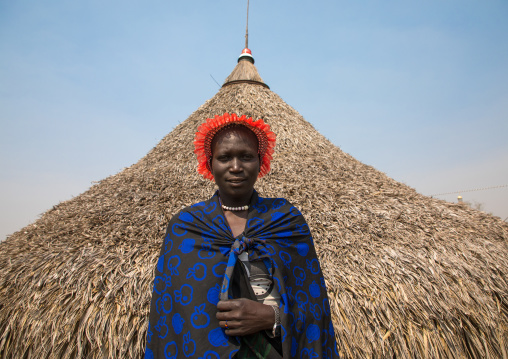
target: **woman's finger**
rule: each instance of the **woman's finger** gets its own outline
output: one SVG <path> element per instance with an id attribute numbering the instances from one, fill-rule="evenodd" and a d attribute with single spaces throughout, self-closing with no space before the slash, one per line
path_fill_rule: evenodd
<path id="1" fill-rule="evenodd" d="M 245 332 L 245 328 L 242 327 L 241 323 L 240 323 L 236 321 L 220 321 L 218 326 L 225 330 L 226 335 L 241 335 L 241 333 Z"/>
<path id="2" fill-rule="evenodd" d="M 235 309 L 239 307 L 241 303 L 241 300 L 239 299 L 230 299 L 232 300 L 219 301 L 217 304 L 217 309 L 220 311 L 230 311 Z"/>

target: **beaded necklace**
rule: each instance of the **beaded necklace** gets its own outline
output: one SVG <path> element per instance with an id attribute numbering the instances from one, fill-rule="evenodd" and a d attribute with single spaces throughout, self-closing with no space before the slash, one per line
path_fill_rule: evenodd
<path id="1" fill-rule="evenodd" d="M 219 203 L 220 203 L 223 210 L 232 211 L 242 211 L 247 210 L 249 209 L 249 205 L 240 206 L 236 207 L 230 207 L 223 204 L 221 199 L 219 196 Z"/>

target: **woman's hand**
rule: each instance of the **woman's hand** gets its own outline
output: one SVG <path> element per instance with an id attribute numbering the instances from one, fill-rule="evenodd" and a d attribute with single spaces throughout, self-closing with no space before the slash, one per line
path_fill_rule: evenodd
<path id="1" fill-rule="evenodd" d="M 275 322 L 275 318 L 274 309 L 270 306 L 251 300 L 244 298 L 223 301 L 219 301 L 217 305 L 218 310 L 216 317 L 219 321 L 219 326 L 226 329 L 226 334 L 232 336 L 242 336 L 265 330 L 271 330 Z M 227 320 L 227 329 L 226 327 Z"/>

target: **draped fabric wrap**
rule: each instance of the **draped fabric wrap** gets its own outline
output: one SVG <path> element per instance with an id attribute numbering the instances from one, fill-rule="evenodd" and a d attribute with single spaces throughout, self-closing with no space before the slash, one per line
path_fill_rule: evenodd
<path id="1" fill-rule="evenodd" d="M 218 200 L 218 193 L 208 200 L 183 209 L 171 219 L 156 267 L 147 336 L 146 358 L 187 358 L 212 359 L 233 358 L 240 348 L 240 338 L 227 336 L 216 318 L 218 300 L 239 297 L 234 278 L 241 264 L 238 255 L 244 251 L 249 251 L 249 261 L 263 261 L 277 286 L 281 296 L 280 310 L 283 358 L 338 358 L 326 287 L 308 226 L 299 210 L 283 198 L 261 198 L 255 191 L 251 199 L 245 231 L 234 239 Z"/>

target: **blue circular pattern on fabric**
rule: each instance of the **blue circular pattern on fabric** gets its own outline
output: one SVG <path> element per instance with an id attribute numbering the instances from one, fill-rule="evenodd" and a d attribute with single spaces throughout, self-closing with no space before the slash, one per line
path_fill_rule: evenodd
<path id="1" fill-rule="evenodd" d="M 198 257 L 201 259 L 209 259 L 213 258 L 216 254 L 216 252 L 212 250 L 212 245 L 208 243 L 204 243 L 202 246 L 202 250 L 201 248 L 198 252 Z"/>
<path id="2" fill-rule="evenodd" d="M 290 218 L 285 218 L 287 219 L 284 219 L 278 223 L 278 227 L 286 227 L 290 225 L 291 223 L 291 222 Z"/>
<path id="3" fill-rule="evenodd" d="M 224 275 L 227 264 L 226 262 L 220 262 L 213 266 L 212 271 L 215 277 L 222 278 Z"/>
<path id="4" fill-rule="evenodd" d="M 268 207 L 264 204 L 263 204 L 261 199 L 259 199 L 257 203 L 253 205 L 253 208 L 257 210 L 259 214 L 263 213 L 266 213 L 268 211 Z"/>
<path id="5" fill-rule="evenodd" d="M 284 213 L 280 212 L 275 212 L 271 214 L 271 219 L 273 222 L 277 221 L 284 216 Z"/>
<path id="6" fill-rule="evenodd" d="M 160 295 L 167 290 L 166 289 L 166 288 L 171 286 L 171 277 L 167 277 L 164 273 L 163 276 L 156 276 L 154 280 L 154 289 L 153 287 L 154 292 Z"/>
<path id="7" fill-rule="evenodd" d="M 296 266 L 295 266 L 293 270 L 293 274 L 296 280 L 296 284 L 299 286 L 302 286 L 304 281 L 306 277 L 305 270 L 300 267 Z"/>
<path id="8" fill-rule="evenodd" d="M 204 208 L 204 212 L 207 214 L 209 214 L 213 212 L 216 208 L 216 202 L 211 202 L 208 206 Z"/>
<path id="9" fill-rule="evenodd" d="M 178 275 L 178 267 L 180 266 L 181 262 L 180 256 L 176 255 L 171 257 L 168 260 L 167 267 L 171 274 L 172 275 Z"/>
<path id="10" fill-rule="evenodd" d="M 170 313 L 172 309 L 172 299 L 170 294 L 166 293 L 162 296 L 162 297 L 157 300 L 156 304 L 157 312 L 160 313 L 161 311 L 165 313 L 166 314 Z"/>
<path id="11" fill-rule="evenodd" d="M 154 359 L 153 351 L 149 348 L 147 347 L 145 351 L 145 357 L 143 358 L 148 359 Z"/>
<path id="12" fill-rule="evenodd" d="M 187 238 L 183 240 L 178 248 L 182 251 L 181 252 L 186 254 L 192 252 L 194 248 L 195 242 L 195 240 L 191 238 Z"/>
<path id="13" fill-rule="evenodd" d="M 313 274 L 318 274 L 319 272 L 319 263 L 317 259 L 315 257 L 314 259 L 305 261 L 307 262 L 307 267 L 311 272 Z"/>
<path id="14" fill-rule="evenodd" d="M 228 341 L 227 337 L 224 333 L 223 329 L 219 327 L 214 329 L 210 331 L 208 337 L 210 344 L 211 344 L 216 347 L 223 346 L 228 346 Z"/>
<path id="15" fill-rule="evenodd" d="M 255 251 L 258 251 L 260 256 L 266 255 L 270 255 L 270 253 L 267 247 L 261 243 L 256 243 L 252 248 L 254 248 L 254 251 L 251 251 L 249 254 L 249 258 L 254 258 L 256 254 Z"/>
<path id="16" fill-rule="evenodd" d="M 321 296 L 320 287 L 316 282 L 315 280 L 310 284 L 309 288 L 309 292 L 312 297 L 317 298 Z"/>
<path id="17" fill-rule="evenodd" d="M 212 222 L 216 230 L 218 228 L 225 232 L 229 231 L 229 227 L 226 221 L 224 216 L 220 215 L 218 215 L 214 218 L 213 218 Z"/>
<path id="18" fill-rule="evenodd" d="M 179 313 L 175 313 L 172 319 L 172 324 L 175 334 L 177 334 L 177 335 L 181 333 L 183 329 L 183 324 L 185 321 Z"/>
<path id="19" fill-rule="evenodd" d="M 188 333 L 183 336 L 184 341 L 183 348 L 184 355 L 187 357 L 194 355 L 194 354 L 196 350 L 196 342 L 192 339 L 191 338 L 191 332 L 189 331 Z"/>
<path id="20" fill-rule="evenodd" d="M 201 281 L 206 278 L 207 271 L 207 267 L 202 263 L 197 263 L 193 266 L 195 267 L 190 268 L 186 278 L 188 278 L 187 279 L 192 277 L 197 281 Z"/>
<path id="21" fill-rule="evenodd" d="M 297 251 L 300 256 L 304 257 L 308 254 L 309 250 L 309 246 L 307 243 L 303 242 L 296 244 Z"/>
<path id="22" fill-rule="evenodd" d="M 177 345 L 175 341 L 174 341 L 166 344 L 164 351 L 165 357 L 167 359 L 176 359 L 178 354 L 178 349 Z"/>
<path id="23" fill-rule="evenodd" d="M 186 284 L 183 284 L 180 290 L 175 290 L 175 301 L 180 303 L 183 305 L 187 305 L 192 301 L 193 297 L 193 289 L 190 285 Z"/>
<path id="24" fill-rule="evenodd" d="M 285 205 L 286 204 L 286 200 L 282 198 L 278 198 L 273 201 L 272 206 L 273 209 L 278 209 Z"/>
<path id="25" fill-rule="evenodd" d="M 208 290 L 207 295 L 207 300 L 213 305 L 217 305 L 220 299 L 220 287 L 217 283 L 216 285 Z"/>
<path id="26" fill-rule="evenodd" d="M 300 216 L 301 214 L 301 212 L 295 207 L 291 207 L 289 211 L 289 213 L 293 216 Z"/>
<path id="27" fill-rule="evenodd" d="M 200 359 L 220 359 L 220 358 L 219 354 L 214 351 L 209 350 L 204 353 L 204 356 L 199 358 Z"/>
<path id="28" fill-rule="evenodd" d="M 256 230 L 260 228 L 264 225 L 264 220 L 255 216 L 247 221 L 247 228 L 251 229 L 252 230 Z"/>
<path id="29" fill-rule="evenodd" d="M 307 328 L 306 332 L 306 336 L 307 338 L 309 343 L 318 339 L 319 339 L 320 335 L 320 330 L 318 325 L 314 324 L 310 324 Z"/>
<path id="30" fill-rule="evenodd" d="M 229 359 L 233 359 L 235 354 L 240 351 L 238 349 L 236 350 L 231 351 L 229 355 Z"/>
<path id="31" fill-rule="evenodd" d="M 158 333 L 158 337 L 163 339 L 167 336 L 168 332 L 168 327 L 166 323 L 166 316 L 161 316 L 158 321 L 154 328 L 159 334 Z"/>
<path id="32" fill-rule="evenodd" d="M 298 317 L 295 322 L 295 329 L 298 333 L 302 333 L 305 329 L 305 323 L 306 317 L 304 313 L 300 312 L 298 312 Z"/>
<path id="33" fill-rule="evenodd" d="M 292 338 L 291 349 L 291 357 L 295 357 L 297 353 L 298 344 L 295 337 Z"/>
<path id="34" fill-rule="evenodd" d="M 308 302 L 308 296 L 305 291 L 300 290 L 296 293 L 296 297 L 295 298 L 298 304 L 298 307 L 304 310 L 305 310 L 305 306 Z"/>
<path id="35" fill-rule="evenodd" d="M 209 325 L 210 321 L 210 316 L 205 311 L 205 303 L 195 307 L 195 310 L 191 316 L 191 324 L 192 324 L 194 328 L 199 329 L 205 328 Z"/>
<path id="36" fill-rule="evenodd" d="M 308 225 L 304 223 L 305 224 L 300 225 L 296 225 L 296 229 L 299 233 L 303 235 L 307 235 L 311 233 L 310 232 Z"/>
<path id="37" fill-rule="evenodd" d="M 290 267 L 289 263 L 291 262 L 291 257 L 289 253 L 282 251 L 279 252 L 279 257 L 280 257 L 284 265 L 289 269 Z"/>
<path id="38" fill-rule="evenodd" d="M 322 315 L 321 308 L 319 304 L 314 304 L 310 303 L 309 305 L 310 307 L 310 311 L 313 315 L 316 320 L 320 320 Z"/>
<path id="39" fill-rule="evenodd" d="M 183 224 L 179 223 L 175 223 L 172 227 L 172 232 L 174 235 L 179 237 L 185 235 L 187 232 L 187 227 Z"/>
<path id="40" fill-rule="evenodd" d="M 318 354 L 315 352 L 313 348 L 303 348 L 301 352 L 301 359 L 309 359 L 318 358 Z"/>
<path id="41" fill-rule="evenodd" d="M 185 222 L 193 222 L 194 220 L 194 218 L 190 213 L 186 212 L 180 212 L 179 219 Z"/>
<path id="42" fill-rule="evenodd" d="M 276 254 L 276 250 L 275 249 L 272 245 L 266 244 L 265 246 L 267 253 L 271 256 L 272 256 Z"/>

